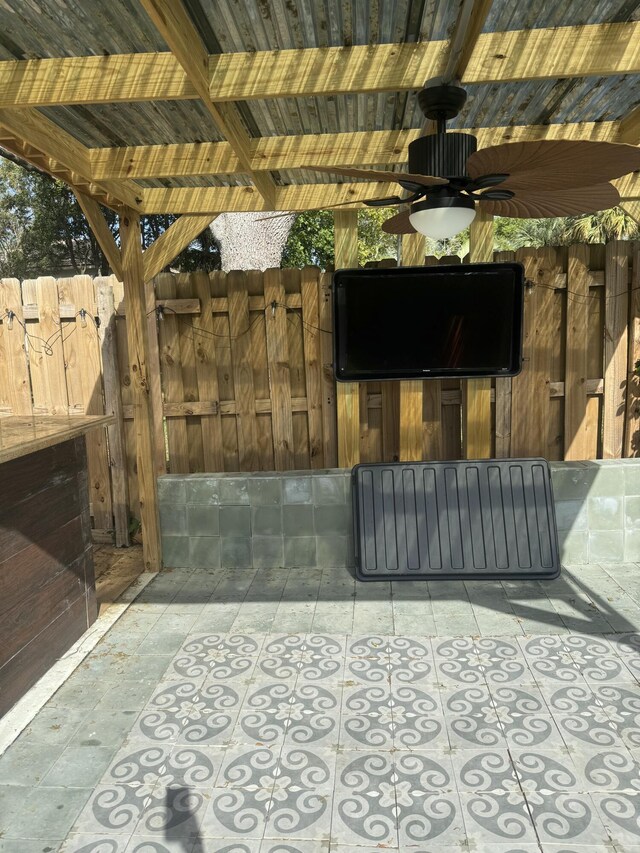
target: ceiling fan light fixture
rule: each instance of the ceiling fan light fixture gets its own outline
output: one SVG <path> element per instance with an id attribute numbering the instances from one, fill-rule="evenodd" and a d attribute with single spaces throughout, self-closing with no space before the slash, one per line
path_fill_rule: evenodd
<path id="1" fill-rule="evenodd" d="M 474 203 L 472 199 L 456 195 L 438 195 L 411 205 L 411 211 L 409 219 L 414 229 L 425 236 L 436 240 L 450 238 L 467 228 L 475 218 L 476 212 Z"/>

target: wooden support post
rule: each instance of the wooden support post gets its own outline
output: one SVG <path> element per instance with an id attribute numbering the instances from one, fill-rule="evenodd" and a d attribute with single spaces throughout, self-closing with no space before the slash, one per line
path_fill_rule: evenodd
<path id="1" fill-rule="evenodd" d="M 348 383 L 337 383 L 336 392 L 337 410 L 338 466 L 342 468 L 351 468 L 360 461 L 360 412 L 359 385 L 356 381 Z M 357 223 L 357 211 L 334 211 L 335 268 L 358 268 Z"/>
<path id="2" fill-rule="evenodd" d="M 589 245 L 575 245 L 568 248 L 566 327 L 565 399 L 564 408 L 564 460 L 584 460 L 590 457 L 590 446 L 587 411 L 588 350 L 587 346 L 589 326 Z"/>
<path id="3" fill-rule="evenodd" d="M 129 546 L 129 501 L 123 411 L 118 372 L 114 298 L 111 280 L 103 278 L 97 281 L 96 303 L 99 322 L 98 334 L 100 344 L 103 382 L 105 401 L 105 414 L 115 416 L 115 423 L 107 428 L 112 489 L 115 536 L 115 546 L 120 547 Z"/>
<path id="4" fill-rule="evenodd" d="M 622 458 L 623 452 L 627 375 L 628 363 L 628 329 L 629 309 L 628 300 L 630 244 L 626 241 L 610 241 L 606 247 L 605 276 L 604 383 L 603 441 L 603 459 Z"/>
<path id="5" fill-rule="evenodd" d="M 127 208 L 120 218 L 124 295 L 127 306 L 127 336 L 131 382 L 134 404 L 134 419 L 136 438 L 136 454 L 143 541 L 143 557 L 146 571 L 158 571 L 161 567 L 161 547 L 158 515 L 153 416 L 151 400 L 149 371 L 159 367 L 150 360 L 149 329 L 147 316 L 139 215 Z"/>
<path id="6" fill-rule="evenodd" d="M 491 379 L 475 379 L 463 381 L 463 454 L 466 459 L 488 458 L 491 454 Z M 481 208 L 477 208 L 475 218 L 470 227 L 470 263 L 493 261 L 493 216 L 484 212 Z"/>
<path id="7" fill-rule="evenodd" d="M 624 453 L 625 457 L 640 457 L 640 377 L 636 366 L 640 360 L 640 247 L 635 242 L 632 252 L 632 264 L 631 293 L 629 311 L 628 373 L 627 384 L 627 400 Z"/>
<path id="8" fill-rule="evenodd" d="M 151 280 L 169 264 L 203 232 L 211 223 L 215 217 L 210 215 L 198 216 L 186 216 L 180 217 L 147 248 L 143 256 L 145 281 Z"/>
<path id="9" fill-rule="evenodd" d="M 107 260 L 112 271 L 118 279 L 122 281 L 122 267 L 120 251 L 116 244 L 99 204 L 93 199 L 74 188 L 74 193 L 79 204 L 99 245 Z"/>
<path id="10" fill-rule="evenodd" d="M 399 437 L 400 441 L 399 454 L 400 461 L 421 461 L 423 451 L 423 392 L 424 382 L 420 380 L 400 381 L 400 390 Z M 425 238 L 422 234 L 403 235 L 401 251 L 401 262 L 403 266 L 418 266 L 424 264 L 425 256 Z"/>

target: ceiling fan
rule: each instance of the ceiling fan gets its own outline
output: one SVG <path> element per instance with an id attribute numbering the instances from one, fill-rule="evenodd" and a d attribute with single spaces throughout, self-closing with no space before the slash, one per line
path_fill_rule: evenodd
<path id="1" fill-rule="evenodd" d="M 386 233 L 398 234 L 421 233 L 436 239 L 450 237 L 467 227 L 475 217 L 477 203 L 490 214 L 518 218 L 557 217 L 588 213 L 613 207 L 620 202 L 619 192 L 609 181 L 640 169 L 640 148 L 628 144 L 574 140 L 543 140 L 501 144 L 478 150 L 476 137 L 468 133 L 446 131 L 446 122 L 458 115 L 467 98 L 466 91 L 458 85 L 444 84 L 436 78 L 418 93 L 418 101 L 425 117 L 437 123 L 437 133 L 419 137 L 408 145 L 408 172 L 400 172 L 315 165 L 310 169 L 356 178 L 398 183 L 407 195 L 363 200 L 364 205 L 375 207 L 409 204 L 409 209 L 390 218 L 381 226 Z"/>

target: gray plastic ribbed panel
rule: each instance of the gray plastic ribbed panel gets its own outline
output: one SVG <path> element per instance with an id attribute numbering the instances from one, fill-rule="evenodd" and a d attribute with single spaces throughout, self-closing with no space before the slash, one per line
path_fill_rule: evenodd
<path id="1" fill-rule="evenodd" d="M 442 579 L 473 578 L 554 578 L 560 571 L 558 543 L 549 466 L 544 459 L 521 459 L 423 463 L 361 464 L 352 469 L 357 577 L 362 580 L 381 580 L 409 578 Z"/>

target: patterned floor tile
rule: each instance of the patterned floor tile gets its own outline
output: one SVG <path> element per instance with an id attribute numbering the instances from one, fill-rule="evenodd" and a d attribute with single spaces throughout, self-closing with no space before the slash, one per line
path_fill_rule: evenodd
<path id="1" fill-rule="evenodd" d="M 609 642 L 605 639 L 579 635 L 569 635 L 564 638 L 564 642 L 572 658 L 587 682 L 597 684 L 613 682 L 625 682 L 632 679 L 632 674 L 625 664 L 624 658 L 619 656 Z"/>
<path id="2" fill-rule="evenodd" d="M 412 775 L 399 772 L 396 784 L 396 800 L 397 804 L 399 845 L 402 850 L 411 846 L 415 849 L 438 849 L 445 845 L 460 845 L 465 841 L 466 835 L 459 796 L 456 792 L 427 790 L 419 788 L 420 781 Z"/>
<path id="3" fill-rule="evenodd" d="M 594 751 L 590 750 L 572 752 L 571 758 L 582 780 L 582 789 L 591 792 L 601 792 L 606 791 L 617 792 L 640 793 L 640 762 L 627 750 L 603 750 Z"/>
<path id="4" fill-rule="evenodd" d="M 226 680 L 243 675 L 247 678 L 252 672 L 263 641 L 261 636 L 256 637 L 240 634 L 212 634 L 199 636 L 189 636 L 180 650 L 171 663 L 169 671 L 184 678 L 193 679 L 202 676 L 208 676 L 220 680 Z"/>
<path id="5" fill-rule="evenodd" d="M 126 853 L 126 848 L 131 838 L 127 835 L 118 837 L 111 836 L 107 833 L 101 835 L 85 834 L 74 834 L 67 837 L 60 848 L 59 853 Z"/>
<path id="6" fill-rule="evenodd" d="M 337 680 L 342 676 L 344 665 L 344 643 L 342 638 L 337 639 L 319 634 L 310 635 L 288 635 L 267 639 L 259 662 L 259 669 L 266 676 L 276 679 L 286 679 L 301 676 L 306 680 L 321 682 L 328 679 Z"/>
<path id="7" fill-rule="evenodd" d="M 457 791 L 471 793 L 483 793 L 517 791 L 519 788 L 518 779 L 508 750 L 496 748 L 477 750 L 454 750 L 451 755 L 455 777 Z"/>
<path id="8" fill-rule="evenodd" d="M 451 747 L 466 749 L 476 749 L 482 747 L 492 747 L 507 748 L 506 738 L 497 718 L 488 687 L 485 684 L 452 691 L 442 691 L 441 696 L 442 705 Z"/>
<path id="9" fill-rule="evenodd" d="M 200 837 L 196 841 L 191 853 L 260 853 L 261 848 L 261 844 L 260 840 L 245 839 L 240 840 L 229 838 L 208 838 Z"/>
<path id="10" fill-rule="evenodd" d="M 606 793 L 593 793 L 591 796 L 600 817 L 616 846 L 621 845 L 640 845 L 640 794 L 635 794 L 612 792 Z"/>
<path id="11" fill-rule="evenodd" d="M 560 793 L 556 791 L 548 793 L 538 791 L 528 792 L 524 793 L 541 843 L 563 843 L 600 845 L 600 849 L 605 849 L 610 840 L 610 836 L 599 815 L 591 796 L 585 793 Z"/>
<path id="12" fill-rule="evenodd" d="M 640 748 L 640 685 L 633 683 L 604 684 L 593 688 L 597 701 L 602 704 L 603 711 L 616 728 L 626 746 L 631 749 Z"/>
<path id="13" fill-rule="evenodd" d="M 584 684 L 585 682 L 579 669 L 564 642 L 564 638 L 551 636 L 546 637 L 520 638 L 519 643 L 532 674 L 539 685 L 550 684 Z"/>
<path id="14" fill-rule="evenodd" d="M 556 714 L 555 719 L 566 746 L 572 749 L 584 749 L 586 745 L 596 748 L 624 749 L 624 742 L 614 723 L 603 712 L 601 716 L 597 715 L 576 714 L 572 715 Z"/>
<path id="15" fill-rule="evenodd" d="M 460 798 L 465 828 L 470 847 L 474 850 L 481 844 L 511 843 L 516 851 L 521 843 L 532 844 L 537 841 L 535 830 L 524 798 L 520 792 L 503 793 L 461 793 Z"/>
<path id="16" fill-rule="evenodd" d="M 361 752 L 346 750 L 338 754 L 331 829 L 331 843 L 396 847 L 398 842 L 396 800 L 394 769 L 391 753 L 377 752 Z"/>
<path id="17" fill-rule="evenodd" d="M 540 792 L 546 794 L 552 792 L 579 791 L 583 789 L 582 777 L 572 761 L 571 754 L 566 750 L 554 750 L 528 749 L 526 750 L 512 750 L 511 754 L 520 786 L 524 792 Z"/>

